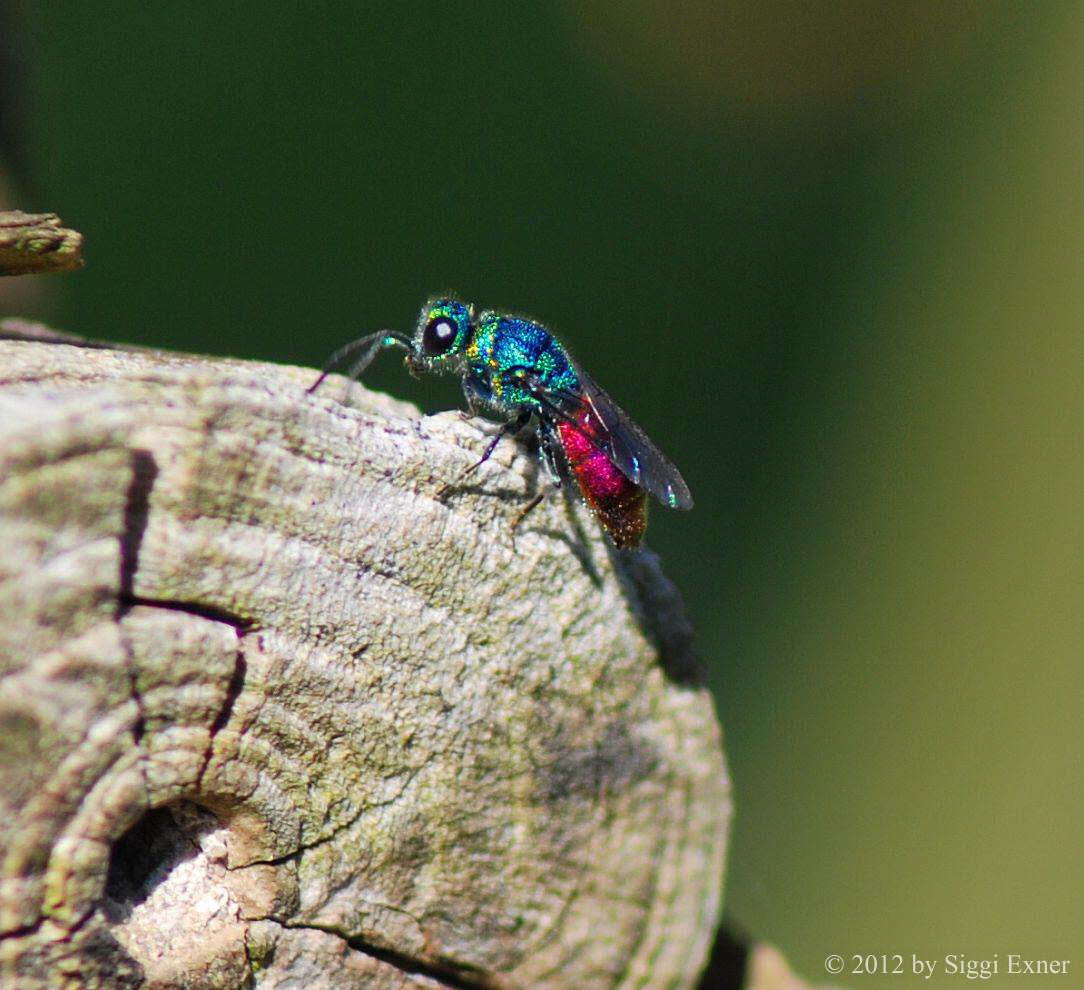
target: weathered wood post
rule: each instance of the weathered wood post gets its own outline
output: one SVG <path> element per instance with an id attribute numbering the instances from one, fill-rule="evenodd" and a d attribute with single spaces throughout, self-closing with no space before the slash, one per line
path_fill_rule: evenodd
<path id="1" fill-rule="evenodd" d="M 551 497 L 513 534 L 510 522 L 540 479 L 520 446 L 508 442 L 462 491 L 441 503 L 435 493 L 476 458 L 484 436 L 455 412 L 422 419 L 412 407 L 358 388 L 346 406 L 342 380 L 308 397 L 309 370 L 173 354 L 5 339 L 0 352 L 0 985 L 107 987 L 693 987 L 716 926 L 729 808 L 728 786 L 711 698 L 696 678 L 680 602 L 650 552 L 617 558 L 579 506 Z M 8 338 L 34 334 L 9 322 Z"/>

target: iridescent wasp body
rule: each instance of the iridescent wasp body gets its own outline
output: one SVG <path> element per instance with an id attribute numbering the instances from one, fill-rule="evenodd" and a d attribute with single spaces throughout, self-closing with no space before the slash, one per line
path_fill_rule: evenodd
<path id="1" fill-rule="evenodd" d="M 357 378 L 382 349 L 394 346 L 405 348 L 408 370 L 459 374 L 470 411 L 489 409 L 504 421 L 468 474 L 488 459 L 502 437 L 533 427 L 538 439 L 540 456 L 555 486 L 574 478 L 584 501 L 619 549 L 638 547 L 646 527 L 646 495 L 650 493 L 670 508 L 691 509 L 693 499 L 679 472 L 650 439 L 571 358 L 565 349 L 543 325 L 529 319 L 488 311 L 477 313 L 472 305 L 450 298 L 436 298 L 423 306 L 413 338 L 395 331 L 381 331 L 356 340 L 333 354 L 309 392 L 315 391 L 331 369 L 350 363 L 348 375 Z M 517 523 L 543 498 L 539 492 L 520 513 Z"/>

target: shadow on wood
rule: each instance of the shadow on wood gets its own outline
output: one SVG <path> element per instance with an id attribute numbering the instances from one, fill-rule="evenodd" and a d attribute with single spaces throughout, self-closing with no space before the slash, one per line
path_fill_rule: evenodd
<path id="1" fill-rule="evenodd" d="M 160 353 L 0 339 L 0 611 L 0 984 L 9 985 L 264 987 L 694 987 L 716 925 L 730 803 L 712 700 L 687 667 L 688 629 L 654 555 L 613 556 L 582 509 L 549 498 L 514 535 L 510 524 L 537 479 L 520 447 L 508 443 L 478 473 L 478 485 L 441 503 L 434 495 L 476 458 L 483 434 L 455 412 L 422 419 L 411 406 L 359 389 L 345 406 L 341 379 L 312 397 L 308 370 Z M 676 678 L 660 664 L 656 642 L 684 657 Z M 585 536 L 574 553 L 567 536 L 577 527 Z"/>

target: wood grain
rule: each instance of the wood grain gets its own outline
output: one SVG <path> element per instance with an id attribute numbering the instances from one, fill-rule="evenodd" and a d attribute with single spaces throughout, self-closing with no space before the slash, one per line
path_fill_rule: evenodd
<path id="1" fill-rule="evenodd" d="M 23 340 L 0 340 L 0 936 L 2 986 L 373 987 L 694 987 L 716 927 L 730 802 L 718 728 L 709 694 L 698 681 L 680 600 L 651 553 L 616 555 L 581 506 L 551 497 L 514 532 L 510 522 L 542 480 L 523 448 L 510 442 L 443 503 L 435 494 L 474 460 L 485 439 L 479 425 L 452 412 L 423 419 L 412 406 L 372 393 L 333 378 L 316 397 L 304 394 L 312 372 L 274 365 Z"/>

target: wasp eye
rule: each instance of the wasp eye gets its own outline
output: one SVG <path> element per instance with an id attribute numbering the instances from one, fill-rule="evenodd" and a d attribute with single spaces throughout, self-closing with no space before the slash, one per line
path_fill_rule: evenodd
<path id="1" fill-rule="evenodd" d="M 453 346 L 457 337 L 458 329 L 454 321 L 446 316 L 439 316 L 432 319 L 427 323 L 423 334 L 422 346 L 426 355 L 439 355 L 447 353 Z"/>

